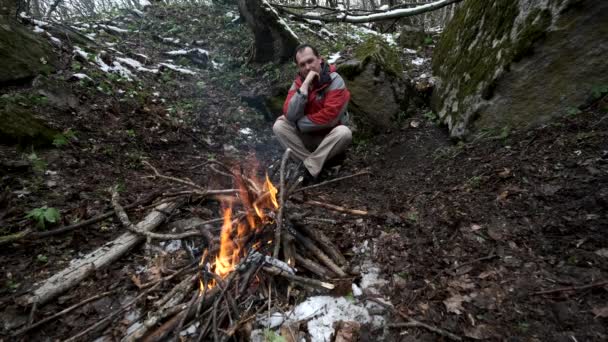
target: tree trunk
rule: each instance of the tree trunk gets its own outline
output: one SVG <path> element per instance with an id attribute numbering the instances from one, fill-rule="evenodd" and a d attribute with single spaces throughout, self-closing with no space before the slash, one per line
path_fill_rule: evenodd
<path id="1" fill-rule="evenodd" d="M 292 59 L 295 48 L 299 43 L 298 37 L 291 30 L 283 19 L 278 14 L 275 9 L 270 6 L 266 0 L 239 0 L 238 3 L 240 13 L 250 28 L 254 35 L 254 46 L 251 61 L 256 63 L 277 62 L 283 63 Z"/>

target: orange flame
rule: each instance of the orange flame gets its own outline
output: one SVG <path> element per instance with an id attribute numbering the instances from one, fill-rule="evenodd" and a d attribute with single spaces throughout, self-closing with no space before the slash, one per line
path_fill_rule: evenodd
<path id="1" fill-rule="evenodd" d="M 213 272 L 221 278 L 225 278 L 233 271 L 240 260 L 247 252 L 245 244 L 250 233 L 256 229 L 262 229 L 263 225 L 258 224 L 268 222 L 267 216 L 264 212 L 264 208 L 272 210 L 280 207 L 276 197 L 278 190 L 272 183 L 267 174 L 263 183 L 254 175 L 242 178 L 235 173 L 235 178 L 239 185 L 239 199 L 246 213 L 246 222 L 238 219 L 233 222 L 233 203 L 234 198 L 222 200 L 223 204 L 223 223 L 220 238 L 220 249 L 213 266 Z M 201 266 L 208 260 L 208 254 L 206 250 L 200 262 Z M 199 283 L 201 294 L 204 290 L 204 283 L 199 279 Z M 206 288 L 211 288 L 215 286 L 215 281 L 211 281 Z M 261 246 L 261 242 L 254 242 L 254 248 Z M 260 196 L 256 199 L 250 196 Z M 257 216 L 253 215 L 252 208 Z M 271 244 L 272 240 L 266 243 Z"/>

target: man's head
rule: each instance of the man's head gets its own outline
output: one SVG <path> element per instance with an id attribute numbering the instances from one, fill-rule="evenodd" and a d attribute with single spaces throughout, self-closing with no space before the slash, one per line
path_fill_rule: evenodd
<path id="1" fill-rule="evenodd" d="M 302 77 L 306 77 L 309 71 L 321 72 L 321 67 L 322 59 L 318 53 L 317 49 L 307 44 L 302 44 L 296 47 L 295 62 L 298 68 L 299 72 Z"/>

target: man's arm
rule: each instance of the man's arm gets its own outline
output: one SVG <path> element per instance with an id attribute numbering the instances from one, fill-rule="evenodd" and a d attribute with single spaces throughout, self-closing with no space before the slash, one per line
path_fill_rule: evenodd
<path id="1" fill-rule="evenodd" d="M 347 90 L 344 82 L 340 75 L 336 74 L 336 75 L 331 84 L 327 89 L 325 93 L 326 98 L 325 99 L 323 108 L 317 112 L 309 114 L 298 120 L 298 127 L 303 131 L 312 131 L 332 127 L 338 124 L 342 115 L 344 115 L 350 96 L 350 92 Z"/>
<path id="2" fill-rule="evenodd" d="M 318 72 L 310 71 L 298 90 L 295 80 L 291 87 L 283 107 L 283 112 L 288 120 L 294 123 L 299 119 L 303 117 L 306 103 L 308 98 L 308 91 L 310 84 L 314 79 L 319 77 Z"/>

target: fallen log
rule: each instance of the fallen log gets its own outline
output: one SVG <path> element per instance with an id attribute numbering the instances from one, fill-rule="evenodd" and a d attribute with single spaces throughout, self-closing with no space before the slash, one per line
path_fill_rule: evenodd
<path id="1" fill-rule="evenodd" d="M 30 294 L 22 296 L 18 299 L 18 303 L 25 305 L 29 305 L 36 303 L 39 305 L 43 305 L 60 294 L 76 285 L 96 270 L 99 270 L 117 260 L 138 244 L 144 241 L 145 237 L 130 232 L 126 232 L 114 240 L 108 243 L 81 258 L 74 261 L 65 269 L 49 278 L 44 282 Z M 166 213 L 170 212 L 176 209 L 180 205 L 177 203 L 166 203 L 158 206 L 140 222 L 136 226 L 139 230 L 146 231 L 150 231 L 158 227 L 166 219 Z"/>

